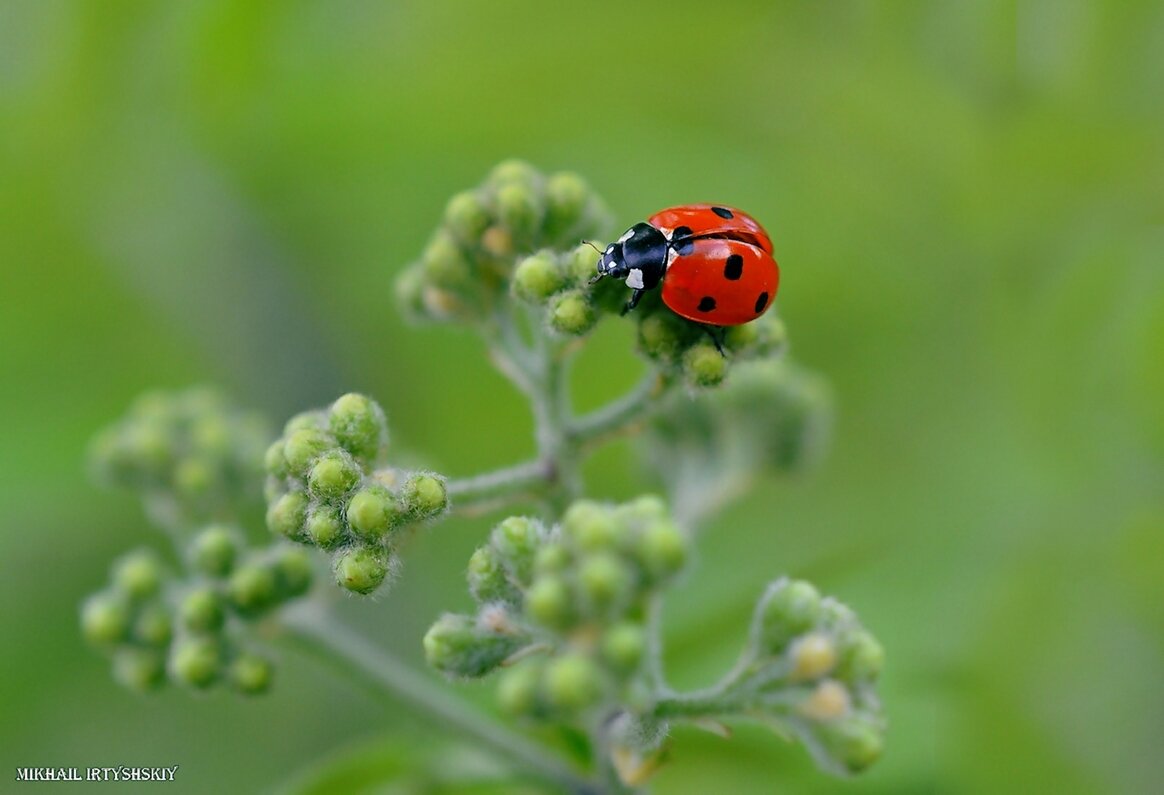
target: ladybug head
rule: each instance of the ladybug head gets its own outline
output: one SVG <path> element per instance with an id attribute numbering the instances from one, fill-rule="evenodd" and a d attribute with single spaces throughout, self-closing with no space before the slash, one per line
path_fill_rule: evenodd
<path id="1" fill-rule="evenodd" d="M 606 276 L 621 278 L 633 276 L 636 283 L 630 286 L 642 288 L 643 274 L 648 274 L 649 287 L 657 283 L 665 266 L 667 245 L 666 239 L 660 231 L 647 223 L 638 223 L 626 231 L 618 240 L 611 244 L 603 251 L 597 263 L 595 281 Z"/>

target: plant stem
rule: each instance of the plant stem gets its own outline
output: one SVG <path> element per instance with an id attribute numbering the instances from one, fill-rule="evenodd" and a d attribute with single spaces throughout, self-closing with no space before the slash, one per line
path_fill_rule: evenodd
<path id="1" fill-rule="evenodd" d="M 658 398 L 671 385 L 669 379 L 663 374 L 651 369 L 631 392 L 607 405 L 571 422 L 566 431 L 573 444 L 581 448 L 589 447 L 621 434 L 646 418 L 652 401 Z"/>
<path id="2" fill-rule="evenodd" d="M 545 489 L 554 477 L 552 463 L 540 458 L 472 477 L 450 480 L 447 485 L 447 491 L 455 510 L 474 512 L 522 494 L 535 494 Z"/>
<path id="3" fill-rule="evenodd" d="M 370 644 L 361 636 L 338 623 L 317 604 L 307 603 L 284 612 L 282 623 L 298 645 L 333 667 L 359 678 L 364 684 L 399 701 L 406 702 L 513 761 L 538 778 L 577 795 L 598 795 L 604 791 L 600 785 L 578 774 L 541 747 L 482 714 L 450 694 L 446 689 L 385 651 Z"/>

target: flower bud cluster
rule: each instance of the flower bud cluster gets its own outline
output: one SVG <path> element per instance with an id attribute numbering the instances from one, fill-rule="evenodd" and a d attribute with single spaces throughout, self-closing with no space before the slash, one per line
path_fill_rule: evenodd
<path id="1" fill-rule="evenodd" d="M 827 386 L 820 378 L 784 360 L 771 359 L 740 364 L 724 387 L 692 396 L 673 394 L 658 408 L 649 427 L 645 446 L 653 469 L 668 480 L 682 475 L 678 461 L 697 460 L 710 472 L 720 475 L 736 471 L 744 478 L 767 471 L 793 471 L 814 461 L 827 443 L 832 404 Z"/>
<path id="2" fill-rule="evenodd" d="M 331 552 L 336 582 L 353 593 L 368 594 L 380 587 L 397 565 L 395 551 L 405 527 L 444 513 L 449 503 L 443 478 L 430 472 L 406 472 L 376 466 L 384 462 L 388 436 L 385 413 L 372 398 L 351 392 L 338 399 L 326 410 L 301 413 L 287 423 L 282 437 L 271 445 L 266 453 L 267 485 L 267 526 L 274 534 Z"/>
<path id="3" fill-rule="evenodd" d="M 476 616 L 446 615 L 436 622 L 424 639 L 428 662 L 445 673 L 473 678 L 487 674 L 518 655 L 521 660 L 505 668 L 496 693 L 504 711 L 535 717 L 570 719 L 604 704 L 632 703 L 645 697 L 644 668 L 648 654 L 645 618 L 647 597 L 679 573 L 690 554 L 689 539 L 671 520 L 661 499 L 644 497 L 616 507 L 582 499 L 569 507 L 558 526 L 548 527 L 534 519 L 513 516 L 495 527 L 488 543 L 477 550 L 469 562 L 468 587 L 479 607 Z"/>
<path id="4" fill-rule="evenodd" d="M 497 165 L 480 187 L 459 193 L 449 201 L 441 224 L 430 240 L 419 262 L 406 269 L 398 278 L 397 289 L 401 301 L 412 315 L 429 320 L 472 320 L 487 316 L 491 308 L 508 292 L 516 258 L 547 248 L 558 250 L 575 246 L 580 240 L 598 235 L 609 225 L 609 215 L 602 202 L 581 177 L 568 171 L 545 175 L 527 163 L 513 159 Z"/>
<path id="5" fill-rule="evenodd" d="M 723 383 L 729 372 L 738 362 L 776 356 L 784 351 L 787 341 L 785 326 L 774 310 L 747 324 L 709 331 L 707 327 L 680 317 L 663 304 L 657 290 L 646 296 L 628 316 L 633 315 L 638 323 L 638 348 L 648 358 L 660 366 L 678 375 L 691 387 L 713 387 Z M 722 335 L 722 351 L 717 346 L 712 334 Z"/>
<path id="6" fill-rule="evenodd" d="M 274 670 L 272 662 L 245 642 L 243 626 L 308 591 L 314 575 L 305 551 L 283 544 L 261 551 L 246 551 L 235 528 L 214 524 L 197 533 L 187 551 L 189 578 L 182 580 L 168 572 L 151 552 L 142 549 L 129 554 L 115 565 L 109 587 L 89 597 L 81 609 L 81 628 L 87 640 L 112 656 L 115 677 L 124 685 L 139 692 L 157 689 L 168 680 L 197 689 L 206 689 L 224 680 L 237 691 L 251 695 L 268 689 Z"/>
<path id="7" fill-rule="evenodd" d="M 519 260 L 514 271 L 512 290 L 515 297 L 542 310 L 546 327 L 563 336 L 581 336 L 589 332 L 602 316 L 616 313 L 625 299 L 625 287 L 620 283 L 608 280 L 591 285 L 590 280 L 595 274 L 595 265 L 599 256 L 589 245 L 575 245 L 563 251 L 544 249 Z"/>
<path id="8" fill-rule="evenodd" d="M 884 724 L 875 688 L 885 660 L 882 646 L 860 623 L 851 609 L 834 599 L 822 597 L 814 586 L 804 581 L 782 579 L 772 584 L 759 601 L 753 619 L 750 643 L 751 663 L 733 689 L 748 694 L 751 710 L 767 710 L 799 736 L 822 766 L 840 772 L 859 772 L 879 758 L 883 746 Z"/>
<path id="9" fill-rule="evenodd" d="M 92 463 L 99 477 L 110 484 L 168 497 L 183 515 L 196 520 L 231 514 L 230 508 L 257 496 L 257 484 L 261 482 L 262 452 L 269 436 L 263 421 L 256 415 L 237 409 L 214 391 L 199 388 L 175 393 L 149 393 L 136 400 L 126 417 L 97 435 L 91 449 Z"/>

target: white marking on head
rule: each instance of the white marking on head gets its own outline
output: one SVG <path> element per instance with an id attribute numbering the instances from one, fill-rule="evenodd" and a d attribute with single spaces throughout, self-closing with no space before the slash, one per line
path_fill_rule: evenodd
<path id="1" fill-rule="evenodd" d="M 644 285 L 643 278 L 643 273 L 641 269 L 631 269 L 626 279 L 626 285 L 634 289 L 643 289 Z"/>

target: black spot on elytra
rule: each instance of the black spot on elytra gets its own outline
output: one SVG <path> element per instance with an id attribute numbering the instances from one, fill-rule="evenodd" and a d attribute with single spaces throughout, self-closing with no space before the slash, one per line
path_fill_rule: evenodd
<path id="1" fill-rule="evenodd" d="M 673 246 L 678 253 L 683 256 L 689 255 L 694 249 L 694 240 L 690 237 L 692 234 L 692 229 L 685 226 L 681 226 L 674 229 L 672 236 Z"/>
<path id="2" fill-rule="evenodd" d="M 716 206 L 711 207 L 711 211 L 720 217 L 726 219 L 732 219 L 735 215 L 727 208 Z"/>
<path id="3" fill-rule="evenodd" d="M 729 280 L 736 280 L 741 279 L 744 261 L 742 255 L 736 254 L 732 254 L 727 258 L 724 270 L 724 277 Z"/>
<path id="4" fill-rule="evenodd" d="M 755 306 L 755 312 L 758 314 L 764 311 L 770 295 L 766 291 L 761 293 L 757 299 Z"/>
<path id="5" fill-rule="evenodd" d="M 716 302 L 714 298 L 710 296 L 704 296 L 700 301 L 697 307 L 698 311 L 707 313 L 713 311 L 716 306 Z"/>

